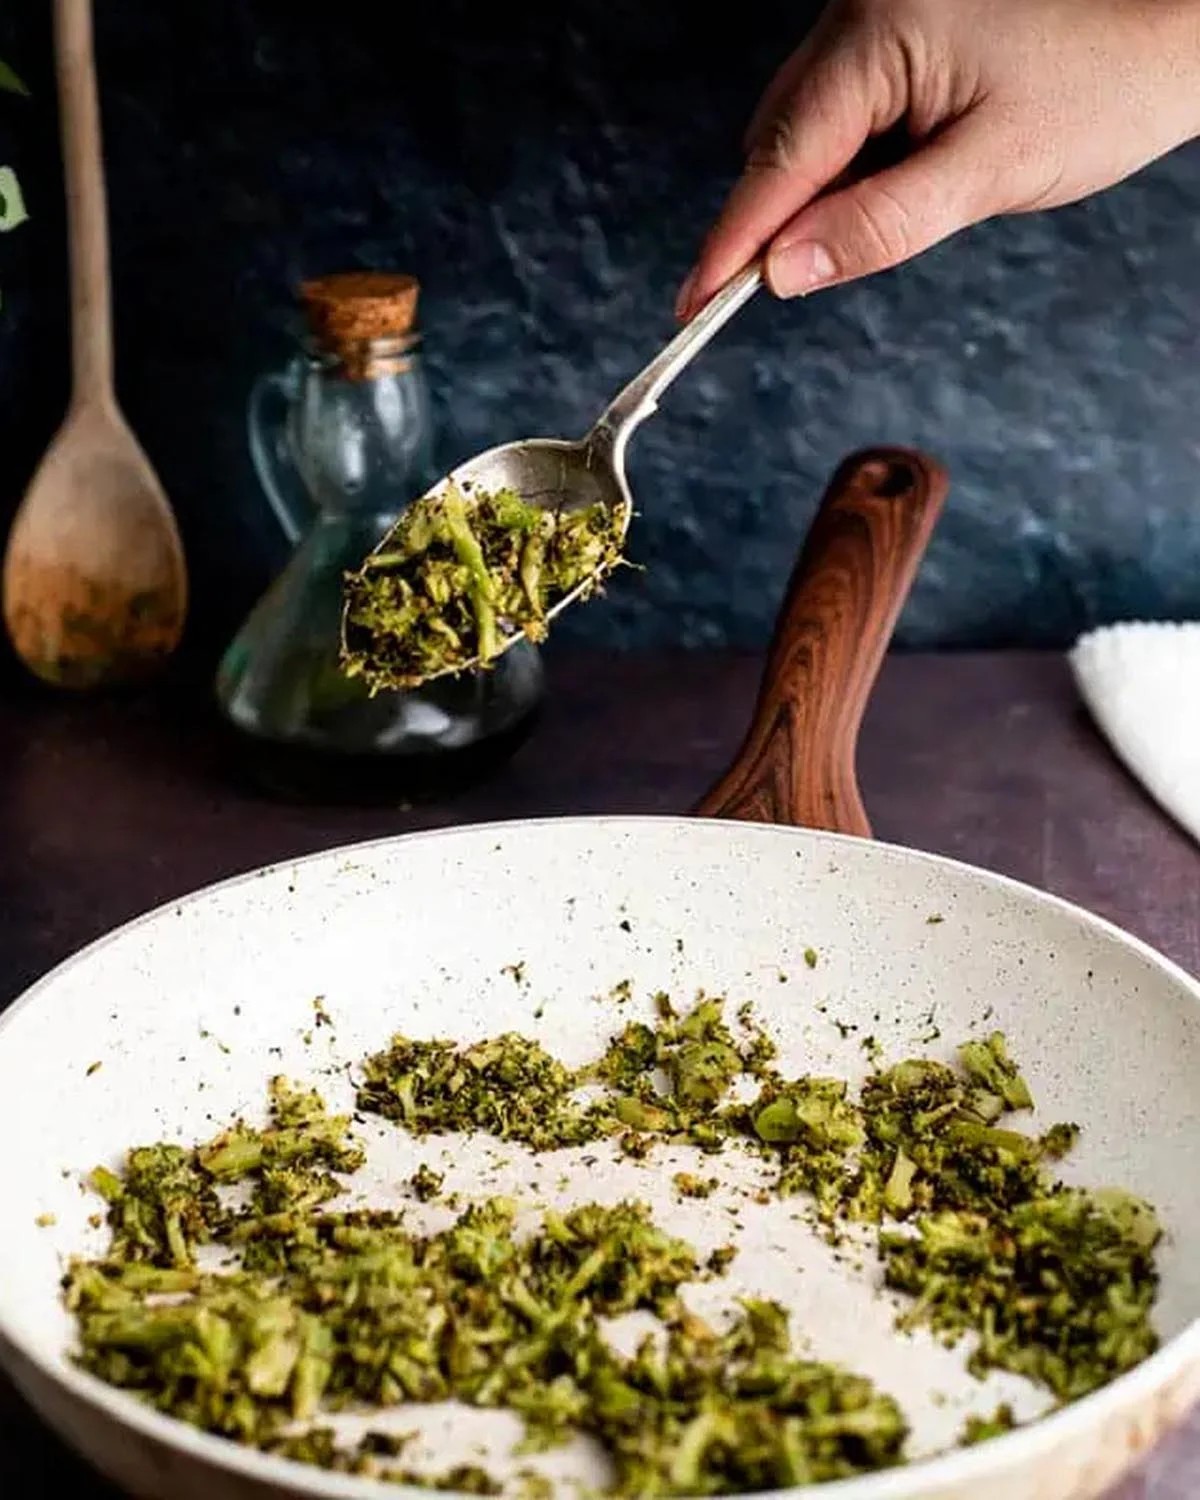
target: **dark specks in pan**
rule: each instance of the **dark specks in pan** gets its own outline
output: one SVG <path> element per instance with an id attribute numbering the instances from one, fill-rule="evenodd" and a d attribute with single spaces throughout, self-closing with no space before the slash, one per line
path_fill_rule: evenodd
<path id="1" fill-rule="evenodd" d="M 932 1005 L 921 1021 L 922 1031 L 918 1039 L 919 1045 L 929 1045 L 941 1038 L 941 1029 L 936 1020 L 936 1005 Z"/>
<path id="2" fill-rule="evenodd" d="M 102 1061 L 97 1060 L 92 1062 L 86 1069 L 85 1077 L 92 1077 L 99 1071 L 102 1066 Z"/>

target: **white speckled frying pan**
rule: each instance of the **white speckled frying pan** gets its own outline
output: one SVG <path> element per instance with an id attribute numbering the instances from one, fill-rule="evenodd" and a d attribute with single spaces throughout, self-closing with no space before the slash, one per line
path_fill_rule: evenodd
<path id="1" fill-rule="evenodd" d="M 510 1028 L 531 1033 L 570 1062 L 593 1056 L 616 1023 L 602 994 L 627 977 L 638 994 L 711 992 L 751 1000 L 780 1040 L 785 1068 L 862 1076 L 862 1033 L 873 1032 L 891 1058 L 922 1050 L 942 1055 L 982 1022 L 1004 1029 L 1040 1103 L 1037 1121 L 1076 1119 L 1084 1131 L 1071 1174 L 1087 1184 L 1120 1183 L 1153 1201 L 1169 1229 L 1157 1315 L 1162 1352 L 1093 1397 L 988 1444 L 947 1452 L 965 1417 L 1009 1398 L 1027 1419 L 1044 1409 L 1035 1391 L 1009 1376 L 973 1381 L 958 1354 L 892 1331 L 894 1308 L 873 1285 L 874 1271 L 838 1265 L 784 1204 L 747 1212 L 729 1289 L 784 1299 L 815 1353 L 868 1374 L 900 1400 L 912 1422 L 911 1466 L 825 1487 L 831 1500 L 1080 1500 L 1096 1496 L 1200 1394 L 1200 986 L 1142 944 L 1068 904 L 976 869 L 871 841 L 852 775 L 857 721 L 945 488 L 940 472 L 920 456 L 889 450 L 856 457 L 834 479 L 791 587 L 752 731 L 734 769 L 703 805 L 707 819 L 592 818 L 506 824 L 382 841 L 254 873 L 147 916 L 89 948 L 44 979 L 0 1019 L 0 1175 L 5 1213 L 0 1245 L 0 1358 L 40 1413 L 98 1467 L 138 1496 L 175 1500 L 382 1495 L 379 1485 L 262 1456 L 180 1426 L 71 1368 L 71 1328 L 56 1295 L 62 1256 L 100 1246 L 77 1174 L 143 1140 L 204 1138 L 232 1114 L 261 1112 L 266 1078 L 279 1071 L 323 1085 L 335 1105 L 349 1102 L 349 1085 L 323 1076 L 385 1043 L 393 1031 L 474 1039 Z M 468 1140 L 416 1144 L 389 1126 L 369 1133 L 368 1196 L 392 1203 L 419 1162 L 445 1171 L 447 1189 L 518 1192 L 542 1202 L 640 1195 L 702 1249 L 728 1239 L 727 1193 L 755 1169 L 719 1157 L 726 1184 L 713 1199 L 677 1202 L 669 1181 L 684 1157 L 547 1163 Z M 497 1414 L 437 1408 L 404 1411 L 400 1424 L 424 1434 L 411 1460 L 441 1467 L 484 1450 L 501 1469 L 514 1429 Z M 538 1460 L 552 1474 L 600 1477 L 588 1451 L 569 1449 Z M 321 996 L 334 1025 L 314 1029 L 313 997 Z M 404 1200 L 416 1219 L 446 1212 Z M 932 1015 L 942 1039 L 926 1045 Z"/>

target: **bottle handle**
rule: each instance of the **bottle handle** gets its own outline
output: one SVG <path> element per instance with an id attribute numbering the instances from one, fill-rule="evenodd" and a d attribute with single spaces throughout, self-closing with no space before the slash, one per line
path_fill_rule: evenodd
<path id="1" fill-rule="evenodd" d="M 287 540 L 294 546 L 299 542 L 312 518 L 313 506 L 297 470 L 288 438 L 287 413 L 299 393 L 296 366 L 290 364 L 284 371 L 264 373 L 254 381 L 247 403 L 247 431 L 250 454 L 258 480 Z"/>

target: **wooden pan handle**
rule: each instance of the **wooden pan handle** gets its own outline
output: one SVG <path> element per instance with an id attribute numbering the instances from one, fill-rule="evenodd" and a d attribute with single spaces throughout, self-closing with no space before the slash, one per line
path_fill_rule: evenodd
<path id="1" fill-rule="evenodd" d="M 948 490 L 948 476 L 938 463 L 921 453 L 899 448 L 875 448 L 852 454 L 838 467 L 820 504 L 790 582 L 777 623 L 750 728 L 731 767 L 694 810 L 702 816 L 797 825 L 870 837 L 871 831 L 856 780 L 856 747 L 862 719 L 895 625 Z"/>

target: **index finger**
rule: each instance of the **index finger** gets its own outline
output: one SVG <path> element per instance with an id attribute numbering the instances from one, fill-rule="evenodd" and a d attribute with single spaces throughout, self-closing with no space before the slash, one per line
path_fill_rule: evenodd
<path id="1" fill-rule="evenodd" d="M 762 131 L 747 163 L 706 242 L 677 309 L 681 318 L 689 317 L 762 250 L 778 230 L 851 163 L 876 125 L 863 84 L 863 73 L 850 49 L 814 53 L 773 126 Z"/>

